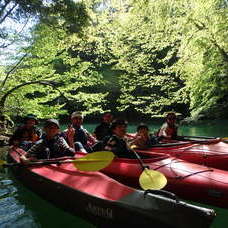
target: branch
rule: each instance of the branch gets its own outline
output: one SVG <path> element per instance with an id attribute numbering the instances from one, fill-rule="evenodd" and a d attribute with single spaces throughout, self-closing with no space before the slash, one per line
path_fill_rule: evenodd
<path id="1" fill-rule="evenodd" d="M 228 55 L 226 51 L 218 45 L 214 36 L 205 25 L 204 23 L 198 21 L 197 23 L 195 20 L 190 20 L 193 21 L 194 25 L 200 30 L 204 29 L 208 31 L 212 37 L 213 38 L 209 40 L 216 46 L 223 57 L 224 61 L 227 62 L 228 60 Z"/>
<path id="2" fill-rule="evenodd" d="M 11 45 L 16 42 L 16 39 L 12 40 L 10 43 L 6 44 L 6 42 L 1 45 L 0 48 L 2 49 L 7 47 Z M 14 34 L 18 36 L 21 34 L 28 23 L 30 19 L 29 17 L 26 22 L 18 33 L 17 31 L 17 35 L 15 32 Z"/>
<path id="3" fill-rule="evenodd" d="M 7 6 L 10 2 L 11 1 L 6 1 L 4 6 L 2 6 L 2 8 L 0 12 L 0 18 L 3 14 L 3 13 Z"/>
<path id="4" fill-rule="evenodd" d="M 28 53 L 24 54 L 24 56 L 17 62 L 15 66 L 13 66 L 11 70 L 9 70 L 6 74 L 6 76 L 2 83 L 2 87 L 4 87 L 6 82 L 10 75 L 19 65 L 27 55 L 27 54 Z"/>
<path id="5" fill-rule="evenodd" d="M 211 41 L 218 49 L 221 55 L 222 55 L 225 62 L 228 62 L 228 55 L 226 51 L 222 48 L 220 47 L 216 41 L 216 39 L 215 39 L 213 34 L 211 34 L 213 39 Z"/>
<path id="6" fill-rule="evenodd" d="M 16 90 L 22 87 L 33 84 L 38 84 L 50 86 L 54 89 L 58 91 L 62 97 L 63 97 L 68 101 L 70 100 L 58 89 L 53 81 L 49 81 L 39 80 L 40 81 L 36 81 L 26 82 L 16 86 L 16 87 L 13 88 L 3 95 L 0 101 L 0 117 L 3 112 L 5 104 L 7 97 L 11 94 Z"/>
<path id="7" fill-rule="evenodd" d="M 17 5 L 16 3 L 6 14 L 0 21 L 0 24 L 8 17 Z"/>

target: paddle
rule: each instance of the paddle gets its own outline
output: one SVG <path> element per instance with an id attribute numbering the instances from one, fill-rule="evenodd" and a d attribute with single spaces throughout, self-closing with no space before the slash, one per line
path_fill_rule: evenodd
<path id="1" fill-rule="evenodd" d="M 228 137 L 224 137 L 220 139 L 223 140 L 221 141 L 228 143 Z"/>
<path id="2" fill-rule="evenodd" d="M 184 137 L 182 138 L 193 138 L 206 139 L 216 139 L 216 137 L 204 136 L 179 136 L 180 138 Z"/>
<path id="3" fill-rule="evenodd" d="M 13 166 L 22 167 L 32 166 L 43 165 L 55 164 L 72 163 L 78 170 L 83 171 L 97 171 L 106 167 L 111 163 L 114 157 L 113 153 L 109 151 L 101 151 L 97 152 L 94 152 L 86 155 L 80 158 L 73 160 L 65 160 L 53 161 L 43 160 L 45 161 L 30 162 L 25 164 L 23 163 L 7 163 L 6 161 L 0 160 L 0 166 L 4 167 L 15 167 Z"/>
<path id="4" fill-rule="evenodd" d="M 138 154 L 133 148 L 135 148 L 134 144 L 132 147 L 131 145 L 131 149 L 140 163 L 140 164 L 143 169 L 143 171 L 139 178 L 139 183 L 142 189 L 147 190 L 151 189 L 152 190 L 159 190 L 163 188 L 167 184 L 167 180 L 164 174 L 158 171 L 152 170 L 148 168 L 149 167 L 145 165 L 143 161 Z"/>
<path id="5" fill-rule="evenodd" d="M 209 142 L 211 141 L 213 144 L 213 142 L 215 143 L 221 141 L 228 143 L 228 137 L 224 137 L 222 138 L 218 137 L 202 136 L 179 136 L 179 139 L 182 140 L 186 140 L 198 142 L 199 141 L 201 143 L 203 143 L 204 141 L 200 140 L 191 140 L 191 138 L 194 139 L 205 139 L 205 141 L 205 142 Z"/>

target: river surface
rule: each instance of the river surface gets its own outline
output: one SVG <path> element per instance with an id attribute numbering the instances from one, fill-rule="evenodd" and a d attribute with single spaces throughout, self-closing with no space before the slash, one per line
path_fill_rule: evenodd
<path id="1" fill-rule="evenodd" d="M 78 217 L 72 215 L 54 206 L 41 198 L 26 188 L 15 179 L 8 169 L 0 169 L 0 228 L 47 228 L 51 227 L 60 228 L 64 227 L 69 228 L 73 227 L 84 228 L 91 228 L 95 226 Z M 228 137 L 228 120 L 224 120 L 222 121 L 209 121 L 196 125 L 187 125 L 179 127 L 179 135 L 205 136 Z M 211 227 L 212 228 L 223 228 L 228 227 L 228 209 L 223 209 L 200 204 L 196 204 L 210 208 L 212 208 L 217 212 L 217 216 Z M 152 133 L 159 129 L 160 123 L 148 123 L 148 124 Z M 137 124 L 129 123 L 128 132 L 135 132 Z M 2 160 L 5 156 L 6 148 L 0 148 L 0 156 Z M 85 127 L 92 132 L 96 124 L 86 124 Z"/>

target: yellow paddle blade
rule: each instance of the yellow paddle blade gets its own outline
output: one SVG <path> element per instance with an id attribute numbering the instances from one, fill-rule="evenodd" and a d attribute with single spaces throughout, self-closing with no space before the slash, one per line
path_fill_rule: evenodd
<path id="1" fill-rule="evenodd" d="M 139 178 L 139 182 L 142 189 L 146 190 L 150 189 L 155 190 L 159 190 L 166 186 L 167 182 L 165 175 L 160 172 L 154 170 L 150 170 L 146 168 L 142 173 Z"/>
<path id="2" fill-rule="evenodd" d="M 221 138 L 222 142 L 228 143 L 228 137 L 223 137 L 225 138 Z"/>
<path id="3" fill-rule="evenodd" d="M 73 161 L 74 166 L 79 170 L 84 171 L 97 171 L 106 167 L 111 163 L 115 155 L 112 152 L 108 151 L 98 151 L 100 152 L 96 152 L 90 153 L 83 157 L 75 160 L 76 161 Z"/>
<path id="4" fill-rule="evenodd" d="M 0 160 L 0 166 L 4 165 L 5 163 L 6 165 L 6 161 L 2 160 Z"/>

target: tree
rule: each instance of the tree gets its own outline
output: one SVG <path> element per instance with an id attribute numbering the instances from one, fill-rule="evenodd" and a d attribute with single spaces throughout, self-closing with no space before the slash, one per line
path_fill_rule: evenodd
<path id="1" fill-rule="evenodd" d="M 88 15 L 83 3 L 70 0 L 52 0 L 48 1 L 44 0 L 3 0 L 0 4 L 0 50 L 3 55 L 11 53 L 6 49 L 13 45 L 14 50 L 16 46 L 24 46 L 26 42 L 28 45 L 31 38 L 28 33 L 28 31 L 32 26 L 40 21 L 53 27 L 59 26 L 63 27 L 70 33 L 77 32 L 75 33 L 80 33 L 82 28 L 88 24 Z"/>
<path id="2" fill-rule="evenodd" d="M 22 107 L 29 111 L 33 109 L 39 110 L 40 115 L 65 112 L 67 100 L 76 108 L 82 107 L 88 113 L 96 113 L 104 109 L 107 99 L 112 98 L 119 99 L 110 101 L 123 111 L 142 113 L 151 116 L 161 116 L 164 112 L 172 110 L 180 112 L 188 117 L 190 108 L 192 116 L 198 116 L 212 110 L 216 111 L 227 103 L 227 23 L 227 3 L 220 0 L 195 0 L 191 2 L 182 0 L 172 1 L 167 0 L 153 1 L 141 0 L 111 1 L 85 0 L 76 10 L 82 7 L 82 14 L 76 13 L 81 18 L 86 18 L 84 26 L 80 27 L 75 21 L 81 23 L 77 16 L 69 14 L 69 8 L 64 6 L 65 1 L 54 2 L 47 17 L 42 19 L 32 34 L 32 44 L 30 48 L 24 48 L 21 52 L 25 54 L 21 63 L 7 71 L 2 79 L 2 96 L 9 91 L 13 91 L 17 98 L 25 97 L 25 106 L 15 104 L 16 99 L 8 97 L 6 103 L 12 107 Z M 45 88 L 39 84 L 40 91 L 29 83 L 40 81 L 54 85 Z M 64 8 L 63 12 L 57 11 L 60 5 Z M 20 89 L 26 87 L 26 92 Z M 60 104 L 56 108 L 52 105 Z M 59 89 L 53 91 L 49 88 Z M 18 88 L 17 92 L 12 88 Z M 48 104 L 51 108 L 47 109 Z M 27 85 L 22 87 L 18 85 Z"/>
<path id="3" fill-rule="evenodd" d="M 155 28 L 156 22 L 159 18 L 153 16 L 152 9 L 148 10 L 147 5 L 141 4 L 135 1 L 124 1 L 125 2 L 118 8 L 111 7 L 115 9 L 114 13 L 110 13 L 110 8 L 107 9 L 106 18 L 109 19 L 109 24 L 103 25 L 106 31 L 103 45 L 108 48 L 105 49 L 111 58 L 109 60 L 113 70 L 118 70 L 123 73 L 119 78 L 119 83 L 121 86 L 121 94 L 119 100 L 119 110 L 124 111 L 128 111 L 132 114 L 135 109 L 139 113 L 147 114 L 151 116 L 161 115 L 161 113 L 176 107 L 180 109 L 183 105 L 175 95 L 178 90 L 183 86 L 183 82 L 171 67 L 177 60 L 176 54 L 178 50 L 178 39 L 169 40 L 169 36 Z"/>
<path id="4" fill-rule="evenodd" d="M 227 66 L 227 22 L 227 10 L 228 12 L 227 2 L 222 0 L 212 0 L 208 1 L 202 0 L 196 0 L 194 1 L 177 1 L 173 2 L 165 1 L 160 1 L 162 5 L 159 6 L 158 11 L 162 20 L 167 22 L 167 17 L 171 23 L 169 23 L 169 27 L 165 31 L 172 31 L 170 34 L 170 38 L 179 36 L 180 44 L 178 51 L 178 56 L 179 60 L 174 68 L 186 85 L 179 91 L 182 95 L 182 98 L 190 104 L 191 116 L 195 118 L 214 118 L 217 114 L 217 118 L 222 115 L 221 109 L 227 101 L 227 81 L 228 77 Z"/>
<path id="5" fill-rule="evenodd" d="M 103 101 L 106 94 L 92 93 L 83 92 L 83 88 L 90 87 L 103 82 L 102 81 L 99 74 L 92 63 L 84 60 L 78 56 L 72 56 L 72 41 L 76 45 L 78 39 L 76 34 L 69 35 L 64 29 L 53 29 L 46 25 L 39 24 L 33 34 L 34 38 L 33 45 L 25 50 L 26 54 L 22 63 L 11 73 L 9 78 L 5 82 L 3 87 L 8 89 L 3 94 L 0 104 L 2 105 L 2 110 L 7 109 L 7 107 L 20 107 L 21 112 L 35 112 L 39 117 L 44 117 L 52 116 L 67 112 L 63 108 L 67 102 L 74 104 L 78 102 L 82 103 L 85 109 L 85 113 L 97 112 L 101 109 L 100 104 L 102 99 Z M 12 94 L 16 95 L 17 99 L 16 101 L 13 95 Z M 37 83 L 37 87 L 33 85 Z M 7 102 L 7 106 L 3 105 Z"/>
<path id="6" fill-rule="evenodd" d="M 90 87 L 97 83 L 101 83 L 100 77 L 93 64 L 88 61 L 84 61 L 80 56 L 72 56 L 72 45 L 73 41 L 76 46 L 81 40 L 83 27 L 88 23 L 88 17 L 86 9 L 82 3 L 75 3 L 72 1 L 52 1 L 51 5 L 41 7 L 39 12 L 46 12 L 42 16 L 40 21 L 32 34 L 32 41 L 28 47 L 20 50 L 24 54 L 18 62 L 13 65 L 6 67 L 1 76 L 1 85 L 0 96 L 1 112 L 19 114 L 30 112 L 36 113 L 40 117 L 45 117 L 52 116 L 67 112 L 63 108 L 67 102 L 73 105 L 72 100 L 75 104 L 79 100 L 84 106 L 88 113 L 101 110 L 99 102 L 106 96 L 98 93 L 89 94 L 82 91 L 78 92 L 78 88 L 83 88 Z M 93 107 L 90 106 L 93 102 Z"/>
<path id="7" fill-rule="evenodd" d="M 193 117 L 202 116 L 200 117 L 218 118 L 227 115 L 226 111 L 228 98 L 227 93 L 228 89 L 227 85 L 228 81 L 228 27 L 227 22 L 228 16 L 228 7 L 227 2 L 216 0 L 207 1 L 199 0 L 194 2 L 195 7 L 191 7 L 188 13 L 185 17 L 185 32 L 183 41 L 180 50 L 181 61 L 177 67 L 186 81 L 186 91 L 189 93 L 191 113 Z"/>
<path id="8" fill-rule="evenodd" d="M 121 78 L 122 94 L 120 101 L 121 105 L 121 110 L 135 109 L 141 112 L 148 113 L 154 116 L 168 110 L 172 109 L 183 112 L 184 115 L 188 115 L 188 104 L 190 107 L 191 115 L 196 117 L 203 114 L 205 116 L 210 117 L 210 113 L 214 114 L 216 110 L 226 107 L 227 101 L 227 33 L 227 2 L 220 0 L 213 0 L 207 1 L 203 0 L 187 1 L 170 1 L 166 0 L 158 1 L 152 1 L 143 0 L 139 1 L 128 1 L 127 8 L 118 13 L 118 18 L 113 19 L 111 38 L 113 41 L 111 47 L 117 61 L 116 67 L 120 69 L 124 72 Z M 221 111 L 216 114 L 222 115 Z"/>

